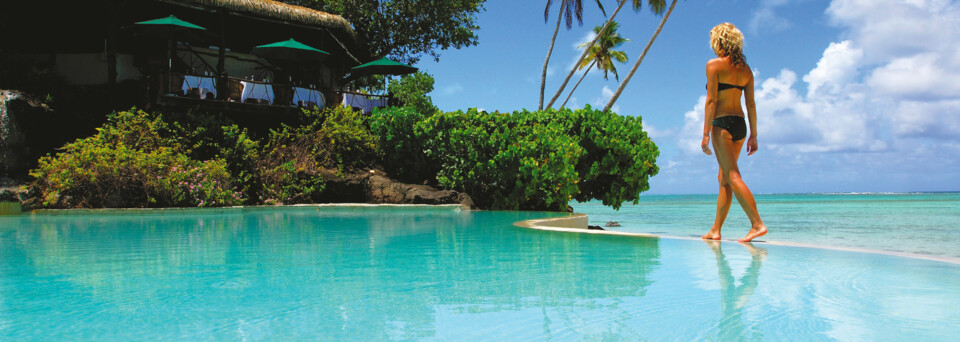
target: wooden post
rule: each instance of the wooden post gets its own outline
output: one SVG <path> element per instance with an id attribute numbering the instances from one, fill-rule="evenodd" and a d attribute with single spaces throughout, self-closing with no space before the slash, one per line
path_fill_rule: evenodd
<path id="1" fill-rule="evenodd" d="M 219 10 L 220 26 L 220 40 L 218 46 L 219 50 L 218 53 L 217 76 L 217 98 L 222 101 L 226 101 L 228 97 L 228 89 L 227 84 L 228 76 L 225 71 L 226 31 L 226 17 L 227 15 L 225 11 Z"/>

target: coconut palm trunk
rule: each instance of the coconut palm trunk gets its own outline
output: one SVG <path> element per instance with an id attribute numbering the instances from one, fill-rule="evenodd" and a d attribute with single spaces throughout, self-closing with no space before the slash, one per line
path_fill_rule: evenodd
<path id="1" fill-rule="evenodd" d="M 642 53 L 630 71 L 611 98 L 608 103 L 602 111 L 607 112 L 613 106 L 634 74 L 636 72 L 653 43 L 661 31 L 664 25 L 668 19 L 678 0 L 673 0 L 669 8 L 666 12 L 654 34 L 652 36 Z"/>
<path id="2" fill-rule="evenodd" d="M 560 96 L 579 65 L 580 65 L 589 53 L 589 48 L 584 51 L 564 80 L 556 93 L 547 105 L 546 108 L 550 108 Z M 617 8 L 611 15 L 601 30 L 591 42 L 590 46 L 594 45 L 599 37 L 606 31 L 618 13 L 626 2 L 626 0 L 620 0 Z M 542 108 L 542 101 L 544 89 L 544 83 L 541 84 L 541 110 Z M 546 65 L 544 68 L 544 77 L 546 73 Z"/>
<path id="3" fill-rule="evenodd" d="M 574 92 L 589 72 L 597 63 L 595 62 L 596 63 L 591 63 L 590 65 L 575 85 L 571 90 L 566 98 L 559 108 L 564 108 L 564 107 L 571 97 Z"/>
<path id="4" fill-rule="evenodd" d="M 552 54 L 553 49 L 555 45 L 555 41 L 559 31 L 564 13 L 562 9 L 557 12 L 559 12 L 556 27 L 554 31 L 545 61 L 543 66 L 541 82 L 539 97 L 538 110 L 543 110 L 543 103 L 545 87 L 545 80 L 547 75 L 548 67 L 549 62 Z"/>

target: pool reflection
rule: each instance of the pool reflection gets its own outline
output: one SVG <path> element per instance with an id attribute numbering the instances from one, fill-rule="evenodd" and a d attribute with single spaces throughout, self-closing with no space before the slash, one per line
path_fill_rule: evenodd
<path id="1" fill-rule="evenodd" d="M 751 256 L 749 264 L 739 279 L 735 277 L 722 249 L 722 242 L 714 240 L 704 240 L 715 256 L 721 293 L 721 320 L 718 324 L 717 335 L 718 340 L 745 340 L 764 339 L 759 329 L 748 329 L 744 322 L 743 311 L 751 297 L 754 293 L 759 283 L 760 268 L 767 254 L 767 249 L 757 247 L 749 242 L 738 243 L 747 249 Z"/>
<path id="2" fill-rule="evenodd" d="M 412 211 L 316 210 L 312 208 L 175 212 L 171 214 L 139 213 L 83 215 L 32 215 L 19 218 L 18 224 L 0 227 L 0 289 L 8 296 L 0 310 L 0 339 L 22 339 L 25 332 L 46 331 L 45 338 L 88 336 L 104 340 L 146 339 L 151 340 L 250 338 L 255 339 L 382 340 L 393 339 L 484 339 L 509 331 L 509 338 L 574 337 L 599 340 L 607 336 L 643 336 L 627 324 L 635 310 L 632 306 L 653 282 L 650 275 L 659 265 L 659 240 L 533 231 L 512 226 L 512 222 L 545 216 L 541 213 L 435 211 L 425 214 Z"/>

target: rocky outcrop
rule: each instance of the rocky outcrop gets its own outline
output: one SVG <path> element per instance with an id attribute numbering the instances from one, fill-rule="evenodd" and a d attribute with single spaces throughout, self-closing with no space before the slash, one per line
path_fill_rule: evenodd
<path id="1" fill-rule="evenodd" d="M 19 181 L 27 179 L 28 170 L 35 167 L 40 156 L 53 152 L 65 143 L 94 132 L 94 128 L 105 121 L 107 110 L 95 112 L 76 105 L 64 105 L 65 109 L 56 110 L 49 105 L 51 95 L 44 96 L 16 90 L 0 90 L 0 176 Z M 102 113 L 95 116 L 87 113 Z M 67 103 L 66 98 L 59 102 Z"/>
<path id="2" fill-rule="evenodd" d="M 467 194 L 451 190 L 442 190 L 426 185 L 400 183 L 387 177 L 382 171 L 368 170 L 341 175 L 333 171 L 324 172 L 323 176 L 326 182 L 324 195 L 316 201 L 323 203 L 359 203 L 382 204 L 459 204 L 468 208 L 475 208 L 472 198 Z"/>

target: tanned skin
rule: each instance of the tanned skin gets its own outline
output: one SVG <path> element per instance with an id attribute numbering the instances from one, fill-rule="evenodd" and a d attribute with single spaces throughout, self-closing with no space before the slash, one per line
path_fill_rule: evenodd
<path id="1" fill-rule="evenodd" d="M 703 139 L 701 145 L 703 152 L 708 155 L 712 154 L 709 145 L 712 143 L 720 169 L 718 174 L 719 190 L 715 222 L 709 232 L 703 235 L 702 239 L 717 240 L 721 239 L 721 229 L 732 202 L 732 196 L 736 196 L 738 202 L 751 222 L 751 229 L 746 236 L 738 241 L 748 242 L 767 233 L 767 229 L 759 215 L 753 195 L 741 177 L 737 162 L 744 143 L 746 140 L 748 156 L 758 151 L 756 115 L 754 96 L 754 80 L 752 72 L 747 64 L 734 65 L 728 57 L 719 57 L 709 61 L 706 66 L 707 84 L 704 131 Z M 730 133 L 721 128 L 711 126 L 714 118 L 731 115 L 744 117 L 740 101 L 741 92 L 745 99 L 750 136 L 745 140 L 733 141 Z M 717 90 L 720 82 L 736 85 L 745 85 L 745 90 L 734 89 Z"/>

